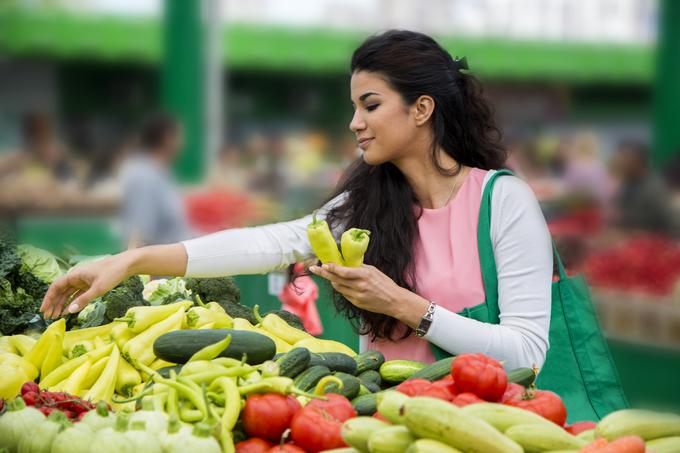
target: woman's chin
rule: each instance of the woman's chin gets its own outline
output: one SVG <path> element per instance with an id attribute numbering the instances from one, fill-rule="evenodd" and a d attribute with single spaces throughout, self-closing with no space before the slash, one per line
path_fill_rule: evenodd
<path id="1" fill-rule="evenodd" d="M 370 151 L 365 151 L 362 153 L 362 157 L 365 163 L 369 165 L 377 165 L 381 164 L 385 162 L 385 160 L 380 158 L 380 156 L 375 153 L 373 153 Z"/>

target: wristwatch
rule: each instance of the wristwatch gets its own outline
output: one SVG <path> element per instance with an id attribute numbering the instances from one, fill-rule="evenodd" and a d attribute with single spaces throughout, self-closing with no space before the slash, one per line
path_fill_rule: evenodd
<path id="1" fill-rule="evenodd" d="M 437 306 L 434 302 L 430 301 L 430 303 L 426 312 L 423 316 L 415 332 L 418 337 L 422 337 L 426 335 L 432 323 L 435 311 Z"/>

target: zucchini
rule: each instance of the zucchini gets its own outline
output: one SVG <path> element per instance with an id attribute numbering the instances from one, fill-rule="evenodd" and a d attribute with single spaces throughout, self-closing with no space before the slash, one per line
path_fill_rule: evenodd
<path id="1" fill-rule="evenodd" d="M 533 369 L 529 368 L 517 368 L 507 373 L 508 382 L 515 383 L 523 386 L 527 388 L 533 384 L 536 377 L 536 374 Z"/>
<path id="2" fill-rule="evenodd" d="M 388 427 L 391 425 L 376 418 L 365 416 L 358 417 L 352 418 L 343 423 L 340 432 L 341 436 L 345 443 L 355 448 L 360 451 L 364 452 L 368 451 L 368 439 L 374 432 Z"/>
<path id="3" fill-rule="evenodd" d="M 285 377 L 293 378 L 309 367 L 311 353 L 305 348 L 295 348 L 285 354 L 276 361 L 279 367 L 279 375 Z"/>
<path id="4" fill-rule="evenodd" d="M 352 405 L 357 413 L 359 415 L 363 415 L 372 416 L 377 410 L 377 394 L 369 394 L 365 395 L 359 396 L 351 400 Z"/>
<path id="5" fill-rule="evenodd" d="M 361 381 L 356 377 L 346 373 L 341 372 L 337 372 L 333 375 L 342 381 L 342 389 L 337 384 L 333 383 L 328 384 L 325 388 L 325 393 L 335 393 L 340 394 L 351 400 L 357 396 L 360 390 Z"/>
<path id="6" fill-rule="evenodd" d="M 382 353 L 378 351 L 374 350 L 367 350 L 356 356 L 354 359 L 357 365 L 357 369 L 356 373 L 361 374 L 368 370 L 378 370 L 385 361 L 385 359 Z"/>
<path id="7" fill-rule="evenodd" d="M 352 375 L 356 375 L 357 368 L 355 360 L 346 354 L 337 352 L 326 352 L 322 353 L 312 353 L 309 366 L 313 366 L 322 365 L 327 367 L 332 371 L 344 372 Z"/>
<path id="8" fill-rule="evenodd" d="M 428 366 L 423 362 L 407 360 L 391 360 L 383 363 L 380 367 L 379 372 L 383 381 L 389 384 L 398 384 L 410 378 L 418 371 Z"/>
<path id="9" fill-rule="evenodd" d="M 426 366 L 412 375 L 411 378 L 415 379 L 416 378 L 425 379 L 433 382 L 442 378 L 450 374 L 454 356 L 442 359 Z"/>
<path id="10" fill-rule="evenodd" d="M 246 354 L 246 362 L 252 365 L 259 364 L 271 359 L 276 354 L 276 347 L 273 341 L 269 338 L 256 332 L 227 329 L 205 329 L 201 330 L 177 330 L 166 333 L 157 338 L 153 345 L 153 352 L 158 358 L 172 363 L 181 364 L 185 363 L 197 352 L 203 348 L 223 340 L 227 335 L 231 335 L 231 341 L 228 347 L 220 353 L 218 357 L 228 357 L 240 359 Z"/>
<path id="11" fill-rule="evenodd" d="M 370 383 L 380 387 L 382 380 L 380 373 L 374 370 L 368 370 L 357 376 L 362 382 L 362 384 L 366 385 L 366 383 Z"/>
<path id="12" fill-rule="evenodd" d="M 297 388 L 306 392 L 313 390 L 314 388 L 321 378 L 331 374 L 331 371 L 327 366 L 320 365 L 310 367 L 298 375 L 294 380 L 294 384 Z"/>
<path id="13" fill-rule="evenodd" d="M 376 453 L 398 453 L 405 452 L 416 439 L 406 426 L 396 425 L 398 426 L 389 426 L 372 432 L 368 438 L 367 444 L 369 452 Z"/>
<path id="14" fill-rule="evenodd" d="M 551 422 L 546 424 L 521 424 L 515 425 L 507 429 L 505 435 L 517 443 L 528 452 L 540 452 L 554 450 L 578 450 L 586 446 L 587 442 L 569 433 L 559 426 Z"/>

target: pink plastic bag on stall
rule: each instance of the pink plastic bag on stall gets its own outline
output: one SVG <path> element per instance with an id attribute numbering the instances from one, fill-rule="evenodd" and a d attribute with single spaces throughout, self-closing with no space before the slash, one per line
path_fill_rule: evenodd
<path id="1" fill-rule="evenodd" d="M 296 278 L 294 282 L 289 283 L 285 285 L 279 296 L 282 303 L 282 309 L 290 312 L 300 317 L 305 328 L 309 334 L 316 336 L 323 333 L 323 328 L 316 304 L 319 294 L 318 287 L 310 276 L 305 275 Z M 293 267 L 296 274 L 304 271 L 304 264 L 298 263 Z"/>

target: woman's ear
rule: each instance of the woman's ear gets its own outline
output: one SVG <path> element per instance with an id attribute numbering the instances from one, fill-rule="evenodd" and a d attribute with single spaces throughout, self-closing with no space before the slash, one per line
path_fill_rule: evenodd
<path id="1" fill-rule="evenodd" d="M 427 123 L 431 116 L 434 110 L 435 104 L 433 99 L 429 96 L 423 95 L 418 98 L 415 102 L 412 109 L 414 116 L 415 121 L 417 126 L 421 126 Z"/>

